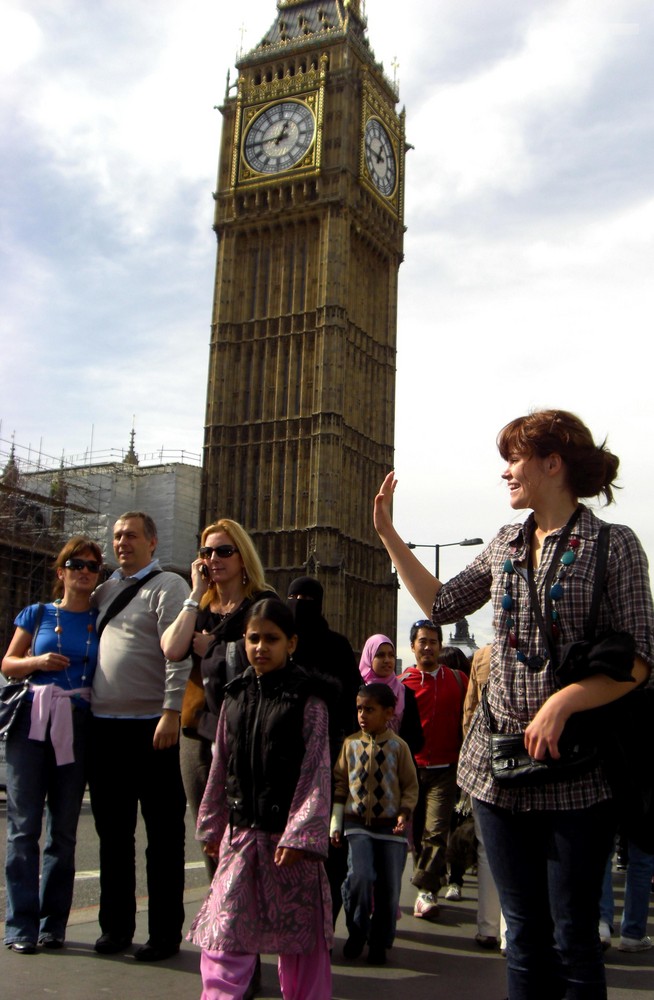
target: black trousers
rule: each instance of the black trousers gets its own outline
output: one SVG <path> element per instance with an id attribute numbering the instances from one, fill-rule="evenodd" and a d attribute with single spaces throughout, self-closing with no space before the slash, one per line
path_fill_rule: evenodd
<path id="1" fill-rule="evenodd" d="M 158 719 L 107 719 L 94 717 L 92 721 L 89 760 L 89 782 L 93 815 L 100 842 L 100 901 L 99 922 L 102 931 L 116 937 L 133 937 L 136 919 L 135 836 L 139 803 L 145 826 L 147 839 L 146 860 L 149 940 L 156 945 L 174 945 L 181 941 L 184 918 L 183 897 L 184 883 L 185 797 L 180 771 L 178 745 L 161 751 L 153 749 L 153 738 Z"/>

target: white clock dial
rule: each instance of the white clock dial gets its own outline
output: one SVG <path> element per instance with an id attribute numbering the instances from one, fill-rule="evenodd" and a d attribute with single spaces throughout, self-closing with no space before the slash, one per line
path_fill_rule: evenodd
<path id="1" fill-rule="evenodd" d="M 244 144 L 244 155 L 249 166 L 254 170 L 261 173 L 274 173 L 290 169 L 298 163 L 310 148 L 315 136 L 315 121 L 313 113 L 305 104 L 295 101 L 287 101 L 277 103 L 266 108 L 254 118 L 247 131 Z"/>
<path id="2" fill-rule="evenodd" d="M 365 127 L 365 159 L 370 178 L 380 192 L 386 197 L 390 197 L 395 190 L 397 174 L 395 155 L 391 140 L 386 130 L 379 120 L 375 118 L 369 118 Z"/>

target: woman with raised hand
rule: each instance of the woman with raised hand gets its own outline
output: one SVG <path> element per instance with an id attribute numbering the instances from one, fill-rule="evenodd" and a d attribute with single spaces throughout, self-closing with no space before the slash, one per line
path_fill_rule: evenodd
<path id="1" fill-rule="evenodd" d="M 548 766 L 548 780 L 538 785 L 504 784 L 491 771 L 491 732 L 522 735 L 524 748 L 534 760 L 562 762 L 563 730 L 569 720 L 584 721 L 584 713 L 616 701 L 647 680 L 654 661 L 653 637 L 654 617 L 646 557 L 634 531 L 622 525 L 610 525 L 606 569 L 596 572 L 605 534 L 600 520 L 578 499 L 601 496 L 611 503 L 619 461 L 603 444 L 598 446 L 581 420 L 567 411 L 541 410 L 511 421 L 498 435 L 498 448 L 506 464 L 503 474 L 512 511 L 531 510 L 525 522 L 507 524 L 469 567 L 445 584 L 435 579 L 408 549 L 391 523 L 391 503 L 396 484 L 393 472 L 386 477 L 375 500 L 374 524 L 405 585 L 435 624 L 453 623 L 492 600 L 495 631 L 487 689 L 487 712 L 480 706 L 473 718 L 460 755 L 458 783 L 472 797 L 507 924 L 507 969 L 510 1000 L 605 1000 L 606 984 L 598 931 L 600 894 L 606 859 L 613 843 L 616 815 L 605 765 L 596 761 L 579 775 Z M 618 632 L 631 637 L 632 649 L 618 662 L 578 674 L 562 687 L 556 673 L 564 644 L 584 639 L 598 576 L 601 590 L 595 636 Z"/>

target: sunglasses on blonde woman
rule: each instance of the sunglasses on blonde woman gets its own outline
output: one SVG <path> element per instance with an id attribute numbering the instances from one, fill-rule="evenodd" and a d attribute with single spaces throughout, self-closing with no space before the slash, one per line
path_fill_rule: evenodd
<path id="1" fill-rule="evenodd" d="M 206 546 L 200 548 L 199 553 L 200 558 L 209 560 L 213 554 L 214 554 L 220 558 L 228 558 L 237 553 L 238 549 L 232 545 L 227 544 L 223 544 L 214 547 Z"/>

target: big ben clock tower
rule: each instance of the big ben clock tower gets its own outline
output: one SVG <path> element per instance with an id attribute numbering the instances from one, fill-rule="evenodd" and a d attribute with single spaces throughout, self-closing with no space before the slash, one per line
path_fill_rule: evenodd
<path id="1" fill-rule="evenodd" d="M 396 581 L 372 525 L 372 500 L 385 474 L 393 467 L 397 278 L 403 251 L 404 113 L 396 113 L 398 95 L 370 48 L 361 0 L 277 0 L 277 19 L 258 45 L 239 60 L 237 85 L 225 97 L 214 226 L 218 240 L 206 421 L 202 523 L 224 516 L 239 520 L 254 537 L 269 579 L 283 598 L 293 576 L 315 575 L 325 588 L 325 611 L 331 626 L 347 635 L 356 648 L 371 632 L 396 632 Z"/>

